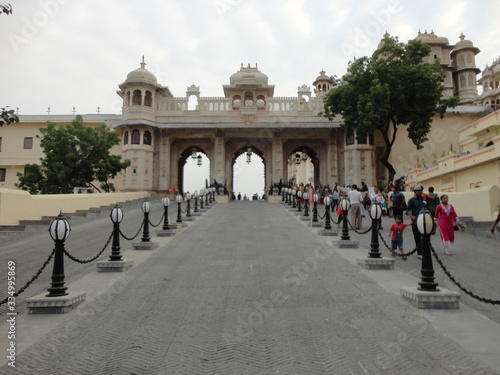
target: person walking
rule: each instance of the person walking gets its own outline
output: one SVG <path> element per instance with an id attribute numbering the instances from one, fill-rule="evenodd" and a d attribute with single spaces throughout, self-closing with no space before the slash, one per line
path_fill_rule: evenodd
<path id="1" fill-rule="evenodd" d="M 421 234 L 417 226 L 417 218 L 423 208 L 427 206 L 427 201 L 422 197 L 423 188 L 420 184 L 413 187 L 414 196 L 408 200 L 406 214 L 409 215 L 411 221 L 412 231 L 415 243 L 415 248 L 417 251 L 417 258 L 422 259 Z"/>
<path id="2" fill-rule="evenodd" d="M 395 218 L 395 223 L 393 223 L 389 229 L 389 237 L 391 237 L 391 250 L 395 250 L 399 249 L 402 255 L 404 253 L 403 248 L 403 232 L 406 227 L 412 224 L 405 224 L 402 220 L 402 216 L 398 215 Z M 401 260 L 406 260 L 407 258 L 405 255 Z M 395 256 L 395 253 L 391 253 L 392 256 Z"/>
<path id="3" fill-rule="evenodd" d="M 399 186 L 394 186 L 393 190 L 392 201 L 392 206 L 393 216 L 395 217 L 400 215 L 402 220 L 404 223 L 403 214 L 406 209 L 406 200 L 404 195 L 400 190 Z"/>
<path id="4" fill-rule="evenodd" d="M 351 225 L 357 229 L 361 229 L 362 224 L 361 211 L 361 207 L 362 197 L 361 193 L 357 189 L 357 184 L 352 184 L 349 191 L 347 193 L 351 206 L 350 211 L 351 221 Z"/>
<path id="5" fill-rule="evenodd" d="M 380 204 L 380 205 L 382 209 L 384 202 L 385 204 L 385 199 L 382 193 L 378 187 L 374 187 L 374 191 L 370 196 L 371 202 Z M 378 229 L 383 229 L 382 224 L 382 215 L 378 220 Z"/>
<path id="6" fill-rule="evenodd" d="M 498 205 L 499 209 L 497 216 L 497 217 L 492 224 L 490 230 L 490 231 L 493 235 L 495 233 L 495 229 L 498 224 L 500 221 L 500 204 L 499 207 Z"/>
<path id="7" fill-rule="evenodd" d="M 449 204 L 449 200 L 448 195 L 442 195 L 441 199 L 441 203 L 436 208 L 435 212 L 434 221 L 438 226 L 445 254 L 448 255 L 452 255 L 451 246 L 454 242 L 455 237 L 455 233 L 454 226 L 457 225 L 463 230 L 464 226 L 460 221 L 456 212 L 453 206 Z"/>

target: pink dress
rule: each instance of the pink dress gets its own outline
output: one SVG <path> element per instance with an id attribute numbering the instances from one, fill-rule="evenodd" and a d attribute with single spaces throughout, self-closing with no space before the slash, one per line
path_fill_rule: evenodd
<path id="1" fill-rule="evenodd" d="M 457 218 L 457 215 L 455 211 L 453 206 L 449 203 L 447 208 L 443 204 L 439 204 L 436 208 L 435 215 L 434 219 L 437 220 L 437 224 L 439 228 L 442 241 L 445 243 L 453 243 L 455 234 L 454 231 L 454 222 Z"/>

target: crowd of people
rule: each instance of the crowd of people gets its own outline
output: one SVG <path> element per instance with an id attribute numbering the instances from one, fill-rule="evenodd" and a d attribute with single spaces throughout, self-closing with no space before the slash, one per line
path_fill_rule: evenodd
<path id="1" fill-rule="evenodd" d="M 450 202 L 448 195 L 444 194 L 440 196 L 435 193 L 433 187 L 429 187 L 427 194 L 421 185 L 412 186 L 413 196 L 407 201 L 404 194 L 404 183 L 389 184 L 388 188 L 375 187 L 371 189 L 362 181 L 360 187 L 356 184 L 341 185 L 337 183 L 332 187 L 328 185 L 315 187 L 310 184 L 299 184 L 292 187 L 297 190 L 301 190 L 302 196 L 305 192 L 318 194 L 318 203 L 323 204 L 325 197 L 329 196 L 331 200 L 331 210 L 339 215 L 339 219 L 343 213 L 339 206 L 340 199 L 347 198 L 350 203 L 348 217 L 352 227 L 358 230 L 362 228 L 362 220 L 373 201 L 381 205 L 383 216 L 394 217 L 394 222 L 389 228 L 392 250 L 400 250 L 403 254 L 403 230 L 410 225 L 415 245 L 414 249 L 421 260 L 422 255 L 422 236 L 417 226 L 417 218 L 423 208 L 427 208 L 434 221 L 432 235 L 439 234 L 443 250 L 445 255 L 452 255 L 456 231 L 463 231 L 466 227 L 461 221 L 454 207 Z M 491 229 L 492 234 L 500 221 L 500 209 L 499 214 Z M 382 217 L 378 222 L 378 228 L 382 229 Z M 406 215 L 409 219 L 409 223 L 403 222 Z M 401 258 L 406 261 L 406 256 Z"/>

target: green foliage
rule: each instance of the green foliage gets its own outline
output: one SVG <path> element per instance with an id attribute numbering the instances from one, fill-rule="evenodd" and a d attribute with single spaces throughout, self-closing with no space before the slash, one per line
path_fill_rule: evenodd
<path id="1" fill-rule="evenodd" d="M 324 103 L 324 116 L 332 120 L 335 115 L 342 115 L 345 129 L 355 133 L 358 140 L 363 140 L 376 131 L 381 132 L 385 145 L 385 151 L 380 161 L 389 171 L 389 182 L 394 178 L 395 170 L 388 160 L 400 126 L 406 126 L 408 136 L 418 149 L 422 148 L 430 130 L 433 116 L 437 113 L 443 115 L 447 107 L 458 105 L 458 98 L 442 98 L 445 74 L 437 59 L 433 64 L 422 61 L 430 52 L 430 47 L 417 40 L 413 40 L 404 45 L 394 38 L 384 38 L 382 47 L 374 53 L 372 57 L 363 57 L 349 63 L 348 71 L 342 78 L 340 85 L 326 95 Z"/>
<path id="2" fill-rule="evenodd" d="M 92 181 L 98 181 L 106 192 L 114 191 L 114 186 L 107 181 L 113 178 L 123 169 L 131 165 L 128 160 L 122 162 L 120 156 L 111 155 L 109 150 L 121 141 L 118 133 L 110 131 L 103 123 L 95 128 L 87 127 L 83 125 L 81 116 L 77 116 L 71 124 L 59 126 L 53 123 L 48 123 L 47 127 L 39 129 L 42 135 L 40 144 L 44 151 L 45 157 L 41 159 L 41 167 L 26 164 L 26 175 L 18 174 L 20 182 L 17 186 L 32 193 L 57 194 L 72 193 L 74 187 L 82 187 L 92 185 Z"/>
<path id="3" fill-rule="evenodd" d="M 3 107 L 5 108 L 0 108 L 0 126 L 4 125 L 5 124 L 10 124 L 15 122 L 19 122 L 19 117 L 15 114 L 14 110 L 10 110 L 6 109 L 9 107 Z"/>
<path id="4" fill-rule="evenodd" d="M 0 14 L 5 13 L 7 15 L 12 14 L 12 6 L 9 4 L 0 4 Z"/>

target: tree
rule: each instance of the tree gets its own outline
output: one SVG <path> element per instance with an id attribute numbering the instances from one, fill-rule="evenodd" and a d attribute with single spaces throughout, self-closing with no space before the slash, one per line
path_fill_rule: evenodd
<path id="1" fill-rule="evenodd" d="M 5 13 L 7 15 L 12 14 L 12 6 L 9 4 L 0 4 L 0 14 Z"/>
<path id="2" fill-rule="evenodd" d="M 59 126 L 53 123 L 48 123 L 47 127 L 39 129 L 42 135 L 40 143 L 45 155 L 41 160 L 41 166 L 34 164 L 25 165 L 26 174 L 17 173 L 20 182 L 16 186 L 33 194 L 39 193 L 46 194 L 58 194 L 71 193 L 74 187 L 94 186 L 93 181 L 98 181 L 101 187 L 107 192 L 115 190 L 114 185 L 108 181 L 113 178 L 123 169 L 131 165 L 129 160 L 122 161 L 120 156 L 110 154 L 109 149 L 120 142 L 119 133 L 109 130 L 103 123 L 95 128 L 87 127 L 83 125 L 81 116 L 77 116 L 71 124 Z"/>
<path id="3" fill-rule="evenodd" d="M 343 128 L 348 132 L 354 132 L 361 142 L 376 131 L 381 132 L 385 145 L 385 151 L 380 161 L 388 170 L 388 180 L 392 182 L 396 172 L 389 160 L 393 144 L 395 143 L 399 126 L 407 126 L 408 136 L 418 149 L 423 148 L 422 144 L 430 130 L 433 116 L 438 112 L 442 117 L 447 107 L 455 107 L 458 103 L 458 97 L 444 98 L 442 95 L 444 87 L 443 83 L 445 74 L 437 58 L 433 63 L 426 63 L 423 59 L 430 54 L 430 46 L 414 39 L 406 44 L 398 42 L 397 38 L 387 37 L 382 40 L 382 46 L 370 57 L 363 57 L 349 63 L 348 71 L 342 78 L 339 86 L 325 96 L 323 115 L 331 120 L 339 113 L 343 118 Z"/>
<path id="4" fill-rule="evenodd" d="M 19 117 L 15 114 L 14 110 L 8 110 L 7 107 L 3 108 L 0 108 L 0 126 L 4 125 L 5 124 L 10 124 L 15 122 L 19 122 Z"/>

